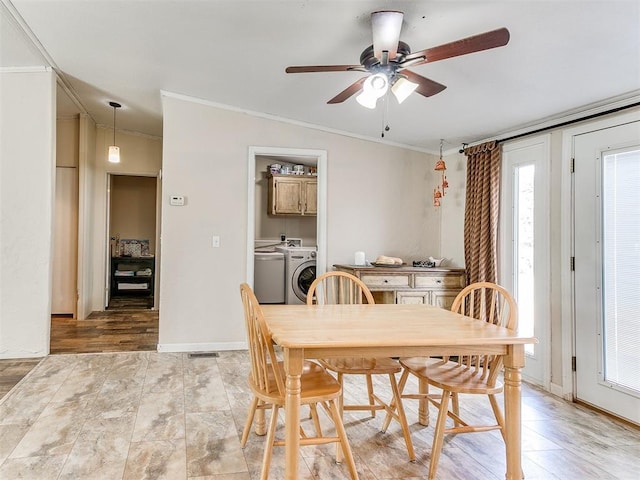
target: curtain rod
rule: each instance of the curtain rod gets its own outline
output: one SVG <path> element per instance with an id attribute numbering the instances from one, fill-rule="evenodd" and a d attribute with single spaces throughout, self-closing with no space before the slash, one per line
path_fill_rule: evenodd
<path id="1" fill-rule="evenodd" d="M 508 137 L 501 139 L 496 139 L 497 143 L 502 143 L 519 138 L 538 133 L 584 121 L 614 113 L 627 109 L 640 106 L 640 102 L 636 102 L 631 104 L 596 113 L 583 117 L 563 122 L 531 131 Z M 470 144 L 463 143 L 463 149 L 459 152 L 463 154 L 463 150 Z"/>

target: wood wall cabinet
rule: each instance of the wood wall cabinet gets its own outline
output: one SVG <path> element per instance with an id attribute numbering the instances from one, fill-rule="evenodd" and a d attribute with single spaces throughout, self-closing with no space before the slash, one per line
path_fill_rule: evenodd
<path id="1" fill-rule="evenodd" d="M 317 216 L 317 177 L 313 176 L 281 175 L 269 175 L 268 202 L 268 214 L 273 215 L 284 215 L 313 216 Z"/>
<path id="2" fill-rule="evenodd" d="M 334 265 L 335 269 L 353 274 L 364 282 L 372 292 L 377 303 L 420 304 L 428 304 L 448 309 L 459 292 L 466 284 L 466 274 L 464 269 L 433 268 L 411 267 L 407 266 L 397 267 L 384 267 L 341 265 Z"/>

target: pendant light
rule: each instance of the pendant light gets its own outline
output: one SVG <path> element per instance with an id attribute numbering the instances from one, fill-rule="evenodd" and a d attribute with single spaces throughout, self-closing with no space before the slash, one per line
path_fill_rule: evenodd
<path id="1" fill-rule="evenodd" d="M 116 146 L 115 138 L 116 126 L 116 110 L 121 107 L 121 104 L 112 101 L 108 103 L 113 108 L 114 112 L 113 127 L 113 145 L 109 146 L 108 153 L 108 161 L 111 163 L 120 163 L 120 150 L 118 146 Z"/>

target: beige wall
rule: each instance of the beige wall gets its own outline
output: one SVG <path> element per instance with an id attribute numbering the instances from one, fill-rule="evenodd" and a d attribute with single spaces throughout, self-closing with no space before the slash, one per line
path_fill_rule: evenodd
<path id="1" fill-rule="evenodd" d="M 441 200 L 441 206 L 439 210 L 441 226 L 441 246 L 440 250 L 441 256 L 447 259 L 445 266 L 465 268 L 464 251 L 464 214 L 466 190 L 466 156 L 457 152 L 443 157 L 447 167 L 446 175 L 449 186 L 445 195 Z"/>
<path id="2" fill-rule="evenodd" d="M 327 150 L 327 264 L 352 262 L 354 251 L 363 250 L 373 259 L 380 254 L 400 256 L 408 260 L 439 254 L 440 242 L 439 218 L 430 201 L 431 184 L 436 182 L 433 168 L 436 158 L 432 155 L 315 130 L 278 121 L 220 109 L 205 104 L 165 95 L 163 99 L 164 142 L 163 159 L 162 269 L 163 275 L 160 292 L 160 348 L 166 350 L 196 350 L 238 347 L 244 343 L 245 336 L 238 287 L 246 278 L 247 247 L 248 147 L 258 146 Z M 184 207 L 168 206 L 169 195 L 184 195 L 187 200 Z M 212 235 L 220 235 L 221 248 L 211 248 Z"/>
<path id="3" fill-rule="evenodd" d="M 56 138 L 55 107 L 56 101 L 55 76 L 51 69 L 0 72 L 0 231 L 0 358 L 40 357 L 49 354 L 50 310 L 51 306 L 52 244 Z"/>
<path id="4" fill-rule="evenodd" d="M 56 167 L 78 167 L 79 163 L 79 118 L 75 116 L 73 117 L 57 118 L 56 125 L 57 132 L 56 153 Z"/>
<path id="5" fill-rule="evenodd" d="M 155 177 L 112 175 L 110 219 L 110 237 L 117 237 L 121 239 L 149 240 L 149 254 L 155 255 L 156 216 L 156 189 L 157 181 Z"/>

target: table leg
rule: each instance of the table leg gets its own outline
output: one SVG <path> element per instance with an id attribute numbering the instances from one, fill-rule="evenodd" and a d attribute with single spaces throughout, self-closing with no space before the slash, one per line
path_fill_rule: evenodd
<path id="1" fill-rule="evenodd" d="M 427 426 L 429 425 L 429 418 L 428 401 L 425 396 L 428 395 L 429 387 L 427 381 L 422 378 L 419 378 L 419 394 L 424 396 L 419 399 L 418 416 L 418 421 L 420 425 Z"/>
<path id="2" fill-rule="evenodd" d="M 524 365 L 524 345 L 511 345 L 508 349 L 508 353 L 505 357 L 504 362 L 505 367 L 504 374 L 505 427 L 506 459 L 506 480 L 522 480 L 521 455 L 521 369 Z"/>
<path id="3" fill-rule="evenodd" d="M 297 479 L 298 473 L 299 448 L 300 444 L 300 414 L 301 384 L 300 380 L 303 366 L 303 350 L 299 349 L 284 349 L 284 367 L 286 375 L 285 396 L 285 478 L 289 480 Z"/>

